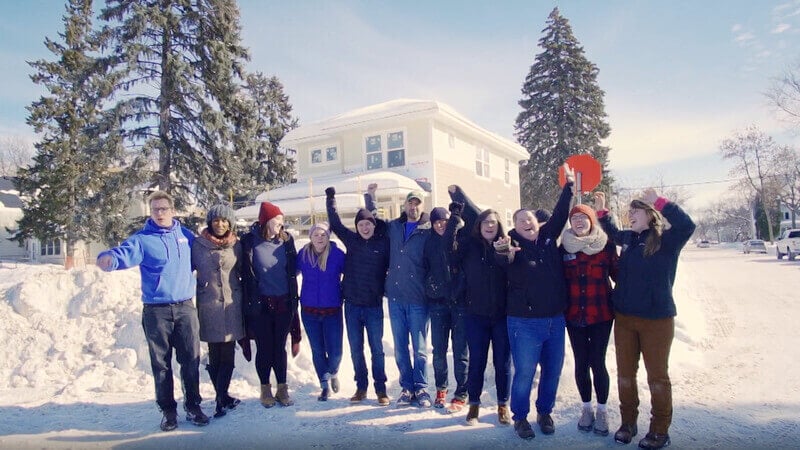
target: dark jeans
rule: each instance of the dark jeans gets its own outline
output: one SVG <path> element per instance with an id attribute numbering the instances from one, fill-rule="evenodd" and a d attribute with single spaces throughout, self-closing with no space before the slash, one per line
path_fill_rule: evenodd
<path id="1" fill-rule="evenodd" d="M 427 338 L 429 326 L 428 305 L 403 302 L 396 300 L 389 300 L 388 307 L 395 349 L 395 358 L 400 377 L 400 384 L 402 389 L 413 393 L 427 388 Z M 409 351 L 409 345 L 411 345 L 413 356 Z"/>
<path id="2" fill-rule="evenodd" d="M 537 414 L 551 414 L 555 403 L 557 390 L 564 359 L 565 348 L 565 320 L 563 314 L 548 318 L 528 318 L 508 316 L 507 319 L 510 345 L 514 368 L 514 374 L 512 382 L 511 400 L 512 420 L 516 421 L 526 419 L 530 409 L 530 397 L 537 366 L 541 366 L 536 405 Z"/>
<path id="3" fill-rule="evenodd" d="M 492 349 L 497 399 L 498 405 L 504 405 L 508 403 L 511 384 L 511 363 L 510 348 L 506 318 L 502 317 L 492 321 L 489 317 L 471 314 L 466 314 L 464 322 L 469 351 L 469 363 L 467 385 L 470 405 L 479 405 L 484 383 L 484 374 L 486 369 L 490 344 Z"/>
<path id="4" fill-rule="evenodd" d="M 468 351 L 464 326 L 464 320 L 465 308 L 457 306 L 445 301 L 429 301 L 429 307 L 433 361 L 434 377 L 437 390 L 445 390 L 448 386 L 448 375 L 447 352 L 450 338 L 452 338 L 453 372 L 456 383 L 455 398 L 466 399 L 467 395 L 467 377 Z"/>
<path id="5" fill-rule="evenodd" d="M 156 401 L 161 411 L 174 411 L 178 407 L 174 397 L 174 388 L 172 364 L 173 348 L 179 365 L 184 394 L 184 408 L 200 405 L 202 399 L 199 392 L 199 367 L 200 355 L 198 314 L 191 299 L 180 303 L 160 305 L 144 305 L 142 315 L 142 325 L 149 349 L 152 371 L 155 384 Z"/>
<path id="6" fill-rule="evenodd" d="M 355 375 L 356 389 L 366 391 L 368 386 L 368 372 L 364 352 L 364 331 L 366 330 L 367 337 L 371 355 L 371 365 L 375 389 L 376 393 L 385 393 L 387 377 L 385 371 L 385 358 L 382 341 L 384 328 L 384 315 L 382 305 L 372 307 L 355 305 L 346 302 L 344 312 L 348 338 Z"/>
<path id="7" fill-rule="evenodd" d="M 671 383 L 668 372 L 668 361 L 674 334 L 674 317 L 654 320 L 631 316 L 617 314 L 614 329 L 617 365 L 618 369 L 618 383 L 621 418 L 623 424 L 637 424 L 639 400 L 637 384 L 637 377 L 640 355 L 644 362 L 651 399 L 651 419 L 649 431 L 666 435 L 671 424 L 673 412 Z"/>
<path id="8" fill-rule="evenodd" d="M 586 403 L 592 400 L 592 383 L 595 389 L 598 404 L 606 404 L 608 398 L 610 381 L 605 362 L 607 348 L 613 323 L 613 321 L 606 321 L 582 327 L 567 325 L 567 329 L 575 361 L 575 368 L 574 373 L 577 386 L 582 402 Z"/>
<path id="9" fill-rule="evenodd" d="M 259 314 L 248 316 L 248 330 L 254 335 L 256 344 L 255 366 L 261 384 L 270 384 L 270 372 L 274 371 L 277 384 L 286 384 L 287 372 L 287 359 L 286 344 L 294 313 L 291 309 L 281 312 L 275 312 L 265 309 Z"/>
<path id="10" fill-rule="evenodd" d="M 327 385 L 329 379 L 338 372 L 343 352 L 343 322 L 341 308 L 335 314 L 318 314 L 306 311 L 303 307 L 301 318 L 311 347 L 313 364 L 321 385 Z"/>

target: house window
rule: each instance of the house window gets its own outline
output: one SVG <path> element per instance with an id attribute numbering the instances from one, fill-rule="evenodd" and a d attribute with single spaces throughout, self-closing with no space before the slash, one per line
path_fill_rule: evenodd
<path id="1" fill-rule="evenodd" d="M 365 146 L 366 166 L 367 170 L 372 170 L 405 166 L 405 138 L 403 131 L 395 131 L 367 136 L 365 139 Z"/>
<path id="2" fill-rule="evenodd" d="M 49 240 L 42 243 L 40 252 L 42 256 L 61 255 L 61 244 L 59 239 L 55 239 L 53 240 Z"/>
<path id="3" fill-rule="evenodd" d="M 785 212 L 784 213 L 784 220 L 788 220 L 790 219 L 790 215 L 788 211 L 787 211 Z"/>
<path id="4" fill-rule="evenodd" d="M 310 160 L 312 165 L 326 164 L 336 162 L 338 159 L 338 147 L 334 145 L 329 146 L 324 146 L 319 148 L 315 148 L 310 151 Z"/>
<path id="5" fill-rule="evenodd" d="M 506 225 L 509 229 L 514 227 L 513 218 L 513 213 L 512 211 L 507 209 L 506 212 Z"/>
<path id="6" fill-rule="evenodd" d="M 489 167 L 489 152 L 484 148 L 480 147 L 476 147 L 476 175 L 487 178 L 490 176 Z"/>
<path id="7" fill-rule="evenodd" d="M 511 177 L 510 172 L 510 162 L 507 158 L 504 161 L 504 176 L 505 184 L 510 184 Z"/>

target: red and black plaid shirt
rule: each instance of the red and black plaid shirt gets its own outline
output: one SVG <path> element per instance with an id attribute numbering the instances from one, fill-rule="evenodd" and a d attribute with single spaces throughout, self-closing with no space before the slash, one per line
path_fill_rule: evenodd
<path id="1" fill-rule="evenodd" d="M 610 280 L 616 280 L 618 257 L 616 248 L 613 243 L 609 243 L 602 251 L 594 255 L 588 255 L 582 252 L 572 254 L 563 252 L 563 264 L 568 294 L 568 305 L 565 316 L 567 323 L 578 326 L 584 326 L 607 321 L 613 319 L 613 307 L 611 302 L 612 288 Z"/>

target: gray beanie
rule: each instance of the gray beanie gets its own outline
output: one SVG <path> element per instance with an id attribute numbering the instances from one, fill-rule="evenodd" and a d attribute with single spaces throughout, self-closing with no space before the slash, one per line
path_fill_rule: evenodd
<path id="1" fill-rule="evenodd" d="M 228 206 L 223 204 L 219 204 L 214 206 L 213 206 L 208 210 L 207 217 L 207 225 L 210 227 L 213 220 L 217 218 L 223 218 L 227 220 L 231 228 L 234 228 L 236 223 L 236 219 L 234 210 Z"/>

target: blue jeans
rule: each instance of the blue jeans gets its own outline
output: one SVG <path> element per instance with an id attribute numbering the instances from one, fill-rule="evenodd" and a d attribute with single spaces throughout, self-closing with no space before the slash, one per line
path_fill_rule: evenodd
<path id="1" fill-rule="evenodd" d="M 427 354 L 428 314 L 427 305 L 421 304 L 406 303 L 390 299 L 388 304 L 390 320 L 393 336 L 396 363 L 400 374 L 400 384 L 402 389 L 412 392 L 427 388 L 427 379 L 426 372 Z M 414 353 L 413 366 L 409 350 L 409 335 L 411 345 Z"/>
<path id="2" fill-rule="evenodd" d="M 155 385 L 156 401 L 161 411 L 175 411 L 177 406 L 174 396 L 174 388 L 172 364 L 172 353 L 174 348 L 179 365 L 184 394 L 184 408 L 200 405 L 202 399 L 199 392 L 199 367 L 200 357 L 199 324 L 197 311 L 190 299 L 181 303 L 158 305 L 144 305 L 142 315 L 142 324 L 150 355 L 151 367 Z"/>
<path id="3" fill-rule="evenodd" d="M 450 338 L 452 338 L 453 372 L 456 383 L 455 398 L 466 399 L 467 395 L 467 367 L 469 354 L 464 326 L 464 320 L 465 308 L 454 305 L 446 301 L 430 301 L 429 305 L 431 341 L 433 348 L 433 365 L 436 390 L 445 390 L 448 386 L 448 375 L 447 352 Z"/>
<path id="4" fill-rule="evenodd" d="M 348 338 L 355 375 L 354 379 L 358 390 L 366 391 L 368 386 L 368 372 L 364 352 L 364 330 L 366 330 L 367 337 L 371 355 L 371 365 L 375 389 L 376 393 L 385 393 L 387 377 L 385 371 L 385 359 L 382 341 L 383 335 L 384 317 L 382 304 L 374 307 L 354 305 L 346 302 L 344 312 Z"/>
<path id="5" fill-rule="evenodd" d="M 343 352 L 343 321 L 341 308 L 334 314 L 321 315 L 301 310 L 301 318 L 311 347 L 313 364 L 321 385 L 327 384 L 331 376 L 337 375 Z"/>
<path id="6" fill-rule="evenodd" d="M 526 419 L 530 409 L 530 396 L 537 365 L 541 365 L 541 370 L 536 403 L 536 409 L 539 414 L 551 414 L 553 409 L 565 352 L 565 320 L 563 315 L 547 318 L 535 318 L 507 317 L 509 340 L 515 371 L 512 382 L 511 401 L 512 419 L 516 421 Z"/>
<path id="7" fill-rule="evenodd" d="M 465 325 L 467 340 L 469 348 L 469 364 L 467 385 L 470 405 L 479 405 L 484 383 L 484 376 L 487 364 L 490 343 L 492 348 L 497 400 L 498 405 L 504 405 L 508 403 L 511 384 L 511 359 L 507 324 L 505 316 L 494 321 L 489 317 L 471 314 L 466 314 L 465 319 Z"/>

